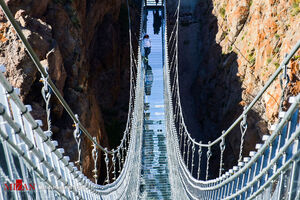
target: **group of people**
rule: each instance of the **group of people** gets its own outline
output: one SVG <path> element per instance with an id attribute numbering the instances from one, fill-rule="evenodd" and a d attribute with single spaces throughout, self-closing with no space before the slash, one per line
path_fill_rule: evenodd
<path id="1" fill-rule="evenodd" d="M 147 33 L 143 36 L 142 45 L 144 48 L 144 57 L 143 55 L 144 64 L 146 72 L 145 90 L 145 94 L 147 95 L 151 95 L 151 89 L 153 81 L 153 74 L 151 66 L 150 66 L 148 61 L 148 57 L 151 52 L 151 46 L 152 46 L 150 37 Z M 162 21 L 161 23 L 162 18 L 159 14 L 159 11 L 157 10 L 155 11 L 153 11 L 154 20 L 153 22 L 153 26 L 154 34 L 159 34 L 160 28 L 161 30 Z M 158 4 L 159 0 L 156 0 L 156 4 Z"/>
<path id="2" fill-rule="evenodd" d="M 162 18 L 159 13 L 159 10 L 155 10 L 154 12 L 153 10 L 153 26 L 154 34 L 159 34 L 161 28 L 162 22 Z M 144 56 L 145 63 L 146 61 L 148 65 L 148 57 L 151 52 L 151 40 L 148 34 L 146 33 L 143 38 L 143 46 L 145 51 Z M 156 0 L 156 4 L 158 4 L 159 0 Z"/>

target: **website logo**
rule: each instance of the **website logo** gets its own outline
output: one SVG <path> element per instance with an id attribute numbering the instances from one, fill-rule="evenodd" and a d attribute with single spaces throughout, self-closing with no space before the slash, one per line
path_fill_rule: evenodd
<path id="1" fill-rule="evenodd" d="M 21 179 L 16 179 L 16 182 L 14 183 L 10 183 L 4 184 L 4 190 L 9 191 L 28 191 L 35 190 L 35 184 L 33 183 L 34 184 L 29 184 L 23 183 L 23 180 Z"/>

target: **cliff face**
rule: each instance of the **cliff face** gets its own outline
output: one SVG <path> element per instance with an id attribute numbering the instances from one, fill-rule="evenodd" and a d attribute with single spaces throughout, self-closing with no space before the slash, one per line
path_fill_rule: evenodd
<path id="1" fill-rule="evenodd" d="M 188 128 L 195 138 L 207 142 L 220 135 L 222 130 L 226 129 L 243 112 L 243 106 L 248 105 L 262 88 L 268 79 L 275 71 L 286 55 L 300 38 L 299 0 L 293 0 L 265 0 L 261 1 L 239 0 L 203 0 L 189 1 L 183 1 L 181 6 L 179 38 L 180 88 L 184 114 Z M 248 153 L 261 138 L 263 134 L 268 134 L 268 126 L 276 120 L 281 94 L 282 93 L 278 78 L 267 91 L 261 100 L 249 114 L 247 119 L 248 129 L 245 138 L 244 155 L 248 155 Z M 230 168 L 238 157 L 241 133 L 238 126 L 227 138 L 225 168 Z M 285 97 L 299 93 L 300 78 L 299 61 L 299 51 L 289 66 L 288 73 L 291 79 Z M 170 0 L 169 5 L 169 17 L 172 21 L 172 15 L 178 0 Z M 216 164 L 218 159 L 218 147 L 215 151 Z"/>
<path id="2" fill-rule="evenodd" d="M 264 0 L 260 1 L 242 0 L 184 0 L 181 7 L 179 36 L 180 88 L 184 114 L 188 128 L 194 137 L 205 142 L 215 138 L 230 125 L 263 86 L 268 78 L 275 70 L 292 47 L 300 38 L 299 0 Z M 44 65 L 48 67 L 51 78 L 64 96 L 74 112 L 79 114 L 81 121 L 103 146 L 114 146 L 118 143 L 123 131 L 127 113 L 129 84 L 127 18 L 127 10 L 122 0 L 42 0 L 5 0 L 21 25 L 26 36 Z M 33 114 L 36 119 L 42 119 L 46 125 L 46 115 L 43 100 L 40 92 L 42 85 L 39 81 L 40 76 L 11 27 L 0 11 L 0 62 L 7 66 L 6 76 L 13 85 L 21 89 L 21 98 L 33 107 Z M 245 156 L 250 151 L 263 135 L 268 133 L 267 121 L 274 122 L 277 116 L 281 93 L 279 81 L 277 79 L 248 117 L 248 129 L 245 140 Z M 73 123 L 53 96 L 52 107 L 53 138 L 59 141 L 59 146 L 66 148 L 66 154 L 71 156 L 71 160 L 77 160 L 77 147 L 73 137 Z M 240 140 L 240 132 L 238 126 L 227 138 L 225 168 L 231 167 L 238 156 Z M 288 73 L 291 79 L 286 96 L 300 92 L 299 51 L 289 66 Z M 91 143 L 83 136 L 82 153 L 84 172 L 90 177 L 94 162 L 91 158 Z M 170 25 L 174 22 L 173 15 L 178 0 L 168 0 Z M 213 149 L 213 154 L 217 163 L 217 149 Z M 138 20 L 132 20 L 138 24 Z"/>
<path id="3" fill-rule="evenodd" d="M 218 22 L 218 32 L 216 36 L 216 41 L 222 48 L 222 53 L 228 54 L 233 51 L 237 56 L 237 71 L 236 75 L 240 81 L 242 92 L 240 105 L 247 105 L 262 88 L 269 78 L 276 70 L 285 57 L 300 38 L 300 18 L 299 12 L 300 0 L 290 0 L 286 1 L 280 0 L 274 0 L 256 1 L 246 0 L 240 1 L 213 1 L 214 6 L 213 13 L 217 18 Z M 267 121 L 269 126 L 276 121 L 279 109 L 279 105 L 281 100 L 282 90 L 280 85 L 279 77 L 265 93 L 258 105 L 254 107 L 254 112 L 263 120 L 259 121 L 248 121 L 249 125 L 262 128 L 263 121 Z M 297 95 L 299 92 L 300 78 L 299 57 L 300 53 L 299 51 L 288 66 L 288 74 L 290 78 L 290 83 L 288 84 L 286 93 L 283 98 L 287 99 L 290 95 Z M 256 142 L 249 133 L 246 142 L 252 146 Z M 239 134 L 230 138 L 231 147 L 238 141 Z M 283 103 L 284 111 L 287 107 L 287 101 Z M 268 134 L 267 130 L 261 129 L 261 133 Z M 233 147 L 234 152 L 239 148 Z"/>
<path id="4" fill-rule="evenodd" d="M 300 38 L 300 20 L 299 16 L 300 8 L 300 0 L 278 1 L 274 0 L 256 1 L 245 0 L 243 1 L 223 1 L 221 2 L 215 1 L 213 13 L 218 18 L 218 32 L 216 36 L 216 41 L 222 46 L 222 50 L 225 54 L 233 50 L 237 55 L 238 71 L 237 75 L 242 81 L 243 94 L 242 98 L 246 101 L 258 92 L 279 66 L 285 56 L 297 42 Z M 281 89 L 278 80 L 267 92 L 263 97 L 263 103 L 265 107 L 263 118 L 273 122 L 278 112 L 278 102 L 280 102 Z M 291 63 L 288 73 L 291 79 L 291 83 L 288 91 L 294 95 L 300 92 L 296 86 L 300 84 L 299 79 L 299 57 L 295 56 Z"/>
<path id="5" fill-rule="evenodd" d="M 89 0 L 29 0 L 25 1 L 13 0 L 5 0 L 23 29 L 24 33 L 36 52 L 43 65 L 48 66 L 50 76 L 69 104 L 72 110 L 80 116 L 80 120 L 91 134 L 104 146 L 113 146 L 119 143 L 127 117 L 129 86 L 129 61 L 127 9 L 121 0 L 103 0 L 99 1 Z M 45 107 L 40 91 L 43 84 L 39 83 L 40 75 L 28 56 L 23 46 L 10 25 L 1 12 L 0 47 L 0 63 L 6 64 L 7 70 L 6 75 L 13 86 L 21 89 L 21 97 L 25 103 L 32 104 L 34 117 L 43 121 L 47 129 Z M 53 139 L 59 140 L 59 146 L 64 147 L 66 151 L 73 161 L 77 159 L 77 146 L 73 136 L 72 121 L 53 96 L 52 99 L 52 123 Z M 94 163 L 91 157 L 91 144 L 85 136 L 83 136 L 82 149 L 82 155 L 84 174 L 91 178 Z M 107 130 L 116 141 L 108 141 Z"/>

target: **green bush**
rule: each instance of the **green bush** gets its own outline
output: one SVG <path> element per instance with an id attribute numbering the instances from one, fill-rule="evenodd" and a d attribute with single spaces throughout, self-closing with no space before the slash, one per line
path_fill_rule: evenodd
<path id="1" fill-rule="evenodd" d="M 292 8 L 292 13 L 291 11 L 292 16 L 294 16 L 298 15 L 300 11 L 300 6 L 299 8 L 300 1 L 299 0 L 295 0 L 293 3 Z"/>
<path id="2" fill-rule="evenodd" d="M 248 60 L 251 65 L 255 64 L 256 59 L 255 56 L 256 58 L 254 50 L 254 48 L 248 56 Z"/>
<path id="3" fill-rule="evenodd" d="M 225 16 L 226 12 L 225 7 L 224 9 L 223 7 L 219 9 L 220 14 L 223 19 L 225 19 Z"/>
<path id="4" fill-rule="evenodd" d="M 275 54 L 279 53 L 280 49 L 281 48 L 277 47 L 274 49 L 274 53 L 277 53 Z"/>

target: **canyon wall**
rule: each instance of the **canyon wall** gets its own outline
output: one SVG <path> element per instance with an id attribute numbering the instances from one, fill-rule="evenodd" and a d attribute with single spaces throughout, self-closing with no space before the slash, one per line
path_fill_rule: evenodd
<path id="1" fill-rule="evenodd" d="M 244 0 L 182 0 L 180 15 L 179 44 L 179 67 L 180 89 L 184 114 L 189 131 L 197 139 L 205 142 L 212 141 L 237 118 L 262 87 L 281 62 L 285 55 L 300 38 L 299 0 L 264 0 L 260 1 Z M 129 88 L 129 61 L 127 9 L 124 0 L 42 0 L 5 0 L 23 29 L 25 35 L 35 50 L 43 65 L 47 66 L 50 76 L 75 113 L 79 114 L 81 121 L 92 135 L 104 146 L 115 147 L 119 142 L 126 123 Z M 15 32 L 0 11 L 0 63 L 6 65 L 6 75 L 13 86 L 21 89 L 21 97 L 24 102 L 32 105 L 34 118 L 43 120 L 45 129 L 47 128 L 45 106 L 40 91 L 42 86 L 39 73 L 30 59 Z M 263 134 L 269 134 L 268 127 L 276 121 L 281 93 L 278 78 L 247 117 L 248 129 L 245 140 L 244 156 L 259 142 Z M 77 159 L 77 146 L 73 136 L 73 123 L 54 97 L 51 102 L 52 106 L 53 139 L 58 140 L 60 147 L 66 148 L 66 155 L 70 155 L 72 161 Z M 226 142 L 225 168 L 231 167 L 238 156 L 240 140 L 240 131 L 238 126 L 229 136 Z M 288 67 L 290 80 L 285 97 L 298 94 L 300 89 L 299 51 Z M 84 136 L 82 157 L 84 172 L 88 177 L 92 177 L 93 161 L 91 157 L 91 144 Z M 173 14 L 178 0 L 168 0 L 169 26 L 174 24 Z M 134 34 L 138 28 L 139 20 L 137 12 L 132 13 Z M 213 151 L 213 162 L 218 163 L 218 146 Z M 130 6 L 139 11 L 139 1 L 135 0 Z"/>
<path id="2" fill-rule="evenodd" d="M 224 130 L 242 113 L 244 106 L 248 105 L 262 88 L 268 79 L 275 71 L 288 53 L 300 38 L 300 15 L 299 0 L 264 0 L 260 1 L 244 0 L 199 0 L 195 1 L 181 1 L 179 37 L 179 68 L 180 88 L 184 114 L 187 126 L 192 135 L 198 140 L 206 142 L 214 140 Z M 247 116 L 248 128 L 246 135 L 243 154 L 247 155 L 250 150 L 254 149 L 255 144 L 261 140 L 263 134 L 269 134 L 268 128 L 276 121 L 282 92 L 278 78 L 276 80 L 263 96 L 259 102 Z M 226 151 L 225 168 L 230 168 L 238 157 L 239 153 L 241 132 L 238 125 L 226 140 Z M 285 96 L 285 100 L 289 96 L 298 94 L 300 90 L 299 50 L 288 66 L 288 72 L 290 79 Z M 178 0 L 168 0 L 170 27 L 174 24 L 173 16 Z M 213 149 L 213 162 L 218 163 L 219 146 Z M 286 109 L 287 104 L 285 101 L 282 109 Z"/>
<path id="3" fill-rule="evenodd" d="M 99 1 L 91 0 L 28 0 L 24 1 L 16 0 L 5 0 L 22 28 L 24 33 L 44 66 L 48 66 L 49 75 L 70 106 L 74 113 L 79 114 L 81 122 L 101 145 L 113 147 L 118 145 L 122 136 L 127 118 L 129 91 L 129 51 L 127 10 L 126 1 L 118 0 L 103 0 Z M 45 105 L 40 92 L 43 85 L 40 81 L 40 74 L 29 57 L 9 22 L 7 22 L 2 11 L 0 17 L 1 22 L 0 27 L 0 63 L 6 66 L 6 76 L 14 87 L 20 88 L 22 100 L 27 104 L 31 104 L 33 108 L 32 114 L 37 119 L 41 119 L 44 123 L 43 129 L 47 128 Z M 59 104 L 56 98 L 52 96 L 51 105 L 51 110 L 53 138 L 59 141 L 59 146 L 65 148 L 66 155 L 70 156 L 72 161 L 77 160 L 77 145 L 73 137 L 72 120 Z M 91 142 L 82 134 L 83 141 L 81 146 L 82 154 L 83 173 L 91 178 L 94 164 L 91 155 Z"/>

